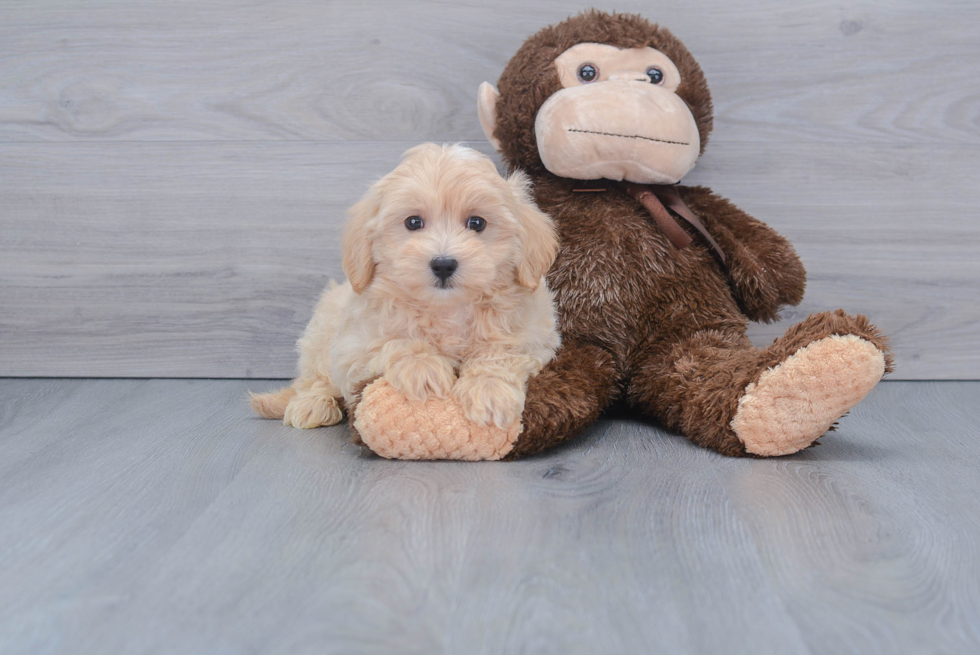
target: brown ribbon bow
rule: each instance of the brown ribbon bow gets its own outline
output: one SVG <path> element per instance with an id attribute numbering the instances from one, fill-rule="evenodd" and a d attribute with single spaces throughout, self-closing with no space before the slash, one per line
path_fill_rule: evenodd
<path id="1" fill-rule="evenodd" d="M 617 183 L 620 188 L 643 205 L 660 228 L 676 248 L 683 249 L 692 242 L 692 238 L 667 208 L 671 210 L 697 230 L 707 241 L 723 265 L 726 261 L 726 255 L 705 227 L 700 219 L 685 203 L 675 187 L 668 185 L 638 184 L 624 181 Z M 607 189 L 604 182 L 588 184 L 593 188 L 576 188 L 575 192 L 592 192 L 603 191 Z"/>
<path id="2" fill-rule="evenodd" d="M 666 209 L 665 205 L 697 230 L 708 242 L 723 264 L 726 260 L 726 255 L 705 227 L 700 219 L 684 202 L 675 187 L 667 185 L 642 185 L 622 181 L 619 185 L 625 192 L 638 201 L 645 207 L 676 248 L 682 249 L 691 243 L 692 238 L 681 226 L 670 212 Z"/>

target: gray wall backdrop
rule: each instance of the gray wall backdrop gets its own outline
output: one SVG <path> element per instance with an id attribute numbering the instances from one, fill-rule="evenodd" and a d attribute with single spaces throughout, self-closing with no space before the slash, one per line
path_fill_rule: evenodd
<path id="1" fill-rule="evenodd" d="M 2 0 L 0 15 L 0 376 L 288 377 L 294 368 L 293 346 L 325 281 L 340 274 L 337 241 L 345 209 L 410 146 L 423 140 L 467 142 L 488 153 L 475 112 L 475 90 L 482 80 L 494 81 L 525 36 L 589 5 L 558 0 L 509 2 L 117 1 L 66 2 Z M 892 336 L 898 357 L 897 379 L 980 379 L 980 2 L 714 1 L 654 3 L 628 0 L 614 3 L 617 10 L 638 12 L 673 29 L 699 58 L 714 93 L 717 125 L 707 152 L 687 181 L 709 185 L 792 239 L 807 265 L 810 280 L 804 305 L 785 312 L 783 323 L 752 328 L 754 341 L 765 343 L 808 312 L 837 308 L 868 314 Z"/>

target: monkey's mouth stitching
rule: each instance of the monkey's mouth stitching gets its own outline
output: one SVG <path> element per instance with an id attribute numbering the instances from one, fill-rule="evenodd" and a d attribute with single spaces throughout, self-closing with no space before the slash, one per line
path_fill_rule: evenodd
<path id="1" fill-rule="evenodd" d="M 624 138 L 639 139 L 668 144 L 688 146 L 691 143 L 685 142 L 680 142 L 660 139 L 636 135 L 626 135 L 587 130 L 568 128 L 567 132 L 581 133 L 608 136 Z"/>

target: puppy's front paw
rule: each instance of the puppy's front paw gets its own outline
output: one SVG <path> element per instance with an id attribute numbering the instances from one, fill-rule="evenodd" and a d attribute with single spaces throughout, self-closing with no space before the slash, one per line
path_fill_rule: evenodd
<path id="1" fill-rule="evenodd" d="M 342 420 L 343 414 L 335 398 L 321 393 L 309 392 L 302 392 L 289 401 L 284 413 L 283 419 L 284 425 L 305 429 L 334 425 Z"/>
<path id="2" fill-rule="evenodd" d="M 409 400 L 424 401 L 431 396 L 439 398 L 445 397 L 453 387 L 456 380 L 455 372 L 450 360 L 442 356 L 430 354 L 412 354 L 401 358 L 394 362 L 385 373 L 385 377 L 391 385 Z"/>
<path id="3" fill-rule="evenodd" d="M 472 422 L 483 425 L 493 424 L 500 428 L 506 428 L 518 421 L 523 411 L 525 396 L 524 387 L 500 377 L 488 375 L 461 376 L 453 389 L 453 395 L 460 404 L 465 415 Z"/>

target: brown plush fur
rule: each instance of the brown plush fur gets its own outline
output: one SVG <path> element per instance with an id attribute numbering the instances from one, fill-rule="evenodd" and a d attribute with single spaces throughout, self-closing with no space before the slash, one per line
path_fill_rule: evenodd
<path id="1" fill-rule="evenodd" d="M 620 399 L 700 444 L 727 455 L 747 454 L 730 424 L 747 385 L 804 346 L 828 335 L 855 334 L 868 340 L 886 354 L 887 371 L 892 368 L 886 340 L 864 317 L 850 317 L 841 311 L 811 316 L 764 350 L 754 348 L 745 335 L 747 320 L 773 321 L 781 306 L 802 301 L 806 273 L 793 247 L 775 231 L 704 187 L 680 187 L 682 198 L 700 217 L 729 258 L 723 268 L 695 232 L 695 243 L 681 251 L 674 248 L 638 202 L 614 188 L 598 193 L 573 193 L 574 181 L 556 177 L 542 168 L 532 128 L 537 109 L 560 85 L 551 60 L 578 42 L 597 42 L 623 47 L 651 46 L 669 55 L 681 72 L 682 83 L 677 92 L 688 104 L 698 123 L 703 151 L 712 122 L 711 98 L 701 69 L 684 46 L 670 32 L 639 17 L 588 12 L 540 31 L 523 45 L 500 76 L 496 131 L 506 162 L 531 172 L 538 206 L 553 215 L 560 234 L 562 249 L 547 279 L 555 293 L 564 344 L 554 361 L 529 383 L 523 419 L 525 430 L 507 459 L 538 452 L 573 435 L 594 420 L 612 402 Z"/>
<path id="2" fill-rule="evenodd" d="M 562 245 L 547 280 L 555 295 L 563 344 L 554 358 L 528 385 L 523 420 L 524 428 L 507 460 L 535 453 L 567 439 L 596 419 L 607 406 L 620 400 L 690 438 L 693 442 L 731 456 L 750 455 L 731 425 L 748 386 L 810 344 L 833 335 L 855 335 L 883 353 L 883 369 L 890 372 L 892 362 L 884 336 L 862 316 L 852 317 L 841 311 L 812 315 L 765 349 L 753 348 L 745 334 L 748 320 L 775 321 L 781 306 L 799 304 L 805 287 L 805 271 L 793 247 L 775 231 L 704 187 L 677 187 L 683 199 L 701 219 L 728 257 L 723 267 L 700 235 L 691 229 L 692 245 L 676 250 L 640 203 L 610 184 L 604 193 L 575 193 L 576 181 L 557 177 L 545 169 L 538 154 L 533 125 L 537 110 L 561 86 L 553 62 L 560 53 L 577 43 L 594 42 L 625 48 L 650 46 L 670 56 L 683 77 L 676 93 L 688 104 L 699 127 L 702 152 L 712 125 L 711 97 L 703 75 L 690 53 L 671 33 L 637 16 L 590 11 L 545 29 L 528 39 L 508 64 L 500 79 L 494 133 L 508 166 L 529 172 L 538 206 L 554 218 Z"/>

